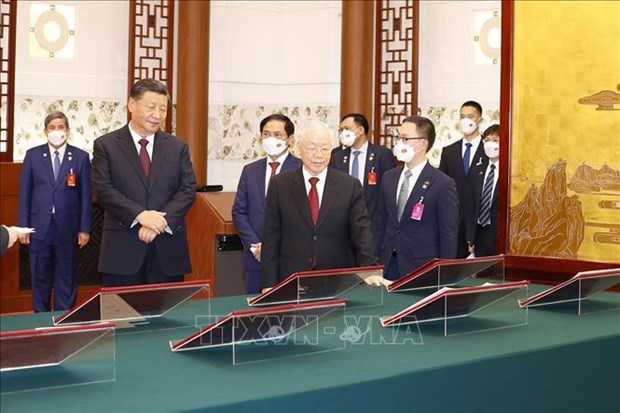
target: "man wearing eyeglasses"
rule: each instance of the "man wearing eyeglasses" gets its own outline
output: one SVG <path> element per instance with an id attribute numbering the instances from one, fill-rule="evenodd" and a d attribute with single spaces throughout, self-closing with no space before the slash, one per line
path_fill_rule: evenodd
<path id="1" fill-rule="evenodd" d="M 265 197 L 272 177 L 284 171 L 295 169 L 301 167 L 301 161 L 289 153 L 289 148 L 294 139 L 294 124 L 287 116 L 279 114 L 273 114 L 260 121 L 260 140 L 267 157 L 253 162 L 244 167 L 241 175 L 232 209 L 233 222 L 244 246 L 244 270 L 247 293 L 251 294 L 260 293 L 260 265 L 262 245 L 261 240 L 265 215 Z"/>
<path id="2" fill-rule="evenodd" d="M 455 258 L 458 234 L 458 208 L 459 204 L 454 180 L 428 163 L 426 155 L 435 142 L 435 129 L 431 121 L 425 117 L 411 116 L 406 118 L 400 127 L 393 143 L 393 153 L 404 165 L 388 171 L 384 174 L 379 201 L 377 220 L 379 239 L 380 261 L 385 267 L 385 279 L 394 280 L 404 276 L 416 268 L 435 258 Z"/>
<path id="3" fill-rule="evenodd" d="M 377 234 L 374 224 L 382 178 L 384 172 L 397 166 L 390 150 L 383 146 L 374 144 L 368 141 L 369 123 L 364 115 L 357 113 L 350 113 L 343 116 L 340 124 L 339 135 L 342 150 L 333 150 L 329 166 L 349 174 L 359 180 L 363 188 L 367 209 L 373 228 L 373 234 Z"/>
<path id="4" fill-rule="evenodd" d="M 295 170 L 283 173 L 273 178 L 268 192 L 261 262 L 261 282 L 263 288 L 271 287 L 294 272 L 317 269 L 343 268 L 377 264 L 377 258 L 374 253 L 373 237 L 360 181 L 343 172 L 328 167 L 331 155 L 331 138 L 334 132 L 323 122 L 313 122 L 301 132 L 298 146 L 303 166 Z"/>

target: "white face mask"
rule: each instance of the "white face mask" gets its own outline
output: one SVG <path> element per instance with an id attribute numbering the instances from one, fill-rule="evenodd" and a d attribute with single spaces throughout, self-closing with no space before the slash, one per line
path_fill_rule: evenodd
<path id="1" fill-rule="evenodd" d="M 340 134 L 339 138 L 342 145 L 347 146 L 345 147 L 350 147 L 354 144 L 356 137 L 356 136 L 355 132 L 348 130 L 343 130 Z"/>
<path id="2" fill-rule="evenodd" d="M 492 159 L 499 157 L 499 142 L 491 141 L 486 141 L 488 142 L 484 142 L 484 151 L 487 156 L 488 157 Z"/>
<path id="3" fill-rule="evenodd" d="M 461 132 L 465 135 L 471 135 L 476 129 L 478 125 L 477 124 L 474 120 L 468 118 L 464 118 L 460 120 L 460 126 Z"/>
<path id="4" fill-rule="evenodd" d="M 52 130 L 47 133 L 47 136 L 48 140 L 52 145 L 57 146 L 61 146 L 64 142 L 66 140 L 66 136 L 65 131 L 59 130 Z"/>
<path id="5" fill-rule="evenodd" d="M 416 153 L 415 149 L 411 146 L 408 145 L 401 141 L 399 141 L 393 148 L 393 153 L 396 158 L 400 161 L 406 163 L 410 162 L 414 157 Z"/>
<path id="6" fill-rule="evenodd" d="M 272 136 L 263 139 L 262 144 L 263 150 L 270 156 L 275 157 L 283 153 L 288 147 L 286 142 Z"/>

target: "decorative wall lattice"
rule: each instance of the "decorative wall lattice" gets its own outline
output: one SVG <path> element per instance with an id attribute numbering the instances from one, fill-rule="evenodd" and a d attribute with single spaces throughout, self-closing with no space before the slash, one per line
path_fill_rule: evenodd
<path id="1" fill-rule="evenodd" d="M 389 135 L 391 129 L 399 126 L 405 117 L 417 113 L 417 49 L 418 15 L 419 6 L 417 1 L 411 0 L 382 0 L 377 3 L 377 36 L 376 40 L 377 48 L 377 85 L 375 105 L 375 129 L 380 144 L 390 146 Z"/>
<path id="2" fill-rule="evenodd" d="M 174 10 L 174 0 L 131 0 L 130 5 L 130 30 L 129 53 L 129 72 L 128 79 L 130 88 L 137 80 L 145 78 L 152 78 L 160 80 L 167 86 L 170 96 L 172 96 L 173 78 Z M 169 107 L 168 117 L 166 121 L 166 129 L 171 132 L 173 119 L 171 107 Z"/>
<path id="3" fill-rule="evenodd" d="M 0 5 L 0 161 L 12 161 L 12 156 L 14 93 L 14 86 L 15 72 L 14 66 L 15 44 L 16 12 L 16 2 L 13 0 L 1 0 Z"/>

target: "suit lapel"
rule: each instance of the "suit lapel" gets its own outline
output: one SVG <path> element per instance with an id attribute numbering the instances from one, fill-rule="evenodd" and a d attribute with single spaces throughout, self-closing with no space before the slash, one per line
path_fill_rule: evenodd
<path id="1" fill-rule="evenodd" d="M 433 183 L 432 174 L 432 167 L 427 161 L 427 163 L 421 172 L 412 190 L 405 206 L 405 208 L 401 217 L 401 223 L 408 219 L 411 219 L 411 212 L 415 203 L 417 203 L 420 201 L 421 197 L 426 191 Z"/>
<path id="2" fill-rule="evenodd" d="M 258 188 L 259 193 L 261 202 L 264 207 L 265 201 L 265 195 L 266 197 L 265 191 L 266 181 L 265 183 L 266 176 L 266 172 L 267 158 L 263 158 L 263 161 L 258 163 L 254 176 L 255 184 Z M 281 166 L 284 168 L 284 165 Z"/>
<path id="3" fill-rule="evenodd" d="M 334 202 L 334 200 L 338 193 L 338 179 L 328 170 L 322 198 L 320 204 L 319 215 L 317 221 L 317 227 L 319 227 L 325 220 L 328 215 L 330 209 Z"/>
<path id="4" fill-rule="evenodd" d="M 292 180 L 292 196 L 295 201 L 300 212 L 304 220 L 309 227 L 312 228 L 314 227 L 311 216 L 305 184 L 302 171 L 302 168 L 299 168 L 295 176 Z"/>
<path id="5" fill-rule="evenodd" d="M 65 149 L 65 153 L 59 170 L 58 177 L 56 181 L 56 187 L 63 182 L 66 182 L 66 178 L 73 163 L 73 158 L 75 155 L 75 148 L 71 146 L 67 145 Z"/>
<path id="6" fill-rule="evenodd" d="M 53 153 L 50 153 L 49 146 L 50 145 L 46 144 L 41 147 L 40 159 L 43 170 L 47 172 L 46 174 L 48 177 L 51 187 L 55 187 L 56 183 L 54 179 L 53 169 L 52 162 Z"/>
<path id="7" fill-rule="evenodd" d="M 396 168 L 399 173 L 392 175 L 393 182 L 385 182 L 387 190 L 388 203 L 386 204 L 390 207 L 387 208 L 390 215 L 394 222 L 398 222 L 397 213 L 397 198 L 398 182 L 402 173 L 404 166 L 400 166 Z"/>
<path id="8" fill-rule="evenodd" d="M 141 165 L 140 159 L 127 125 L 119 131 L 116 137 L 117 137 L 118 146 L 124 154 L 128 162 L 146 189 L 148 185 L 146 177 Z M 155 156 L 155 144 L 154 146 L 153 156 Z"/>
<path id="9" fill-rule="evenodd" d="M 148 182 L 149 186 L 156 182 L 156 177 L 159 171 L 166 161 L 167 152 L 166 149 L 167 143 L 169 136 L 161 132 L 157 132 L 154 137 L 152 158 L 151 163 L 150 176 Z M 139 164 L 141 173 L 146 182 L 146 177 L 143 172 L 141 164 Z M 136 152 L 135 145 L 134 146 L 134 152 Z M 139 155 L 138 160 L 139 162 Z"/>
<path id="10" fill-rule="evenodd" d="M 339 170 L 348 174 L 349 172 L 349 165 L 351 152 L 351 148 L 347 147 L 346 149 L 341 150 L 341 152 L 338 160 L 335 164 L 335 169 Z"/>

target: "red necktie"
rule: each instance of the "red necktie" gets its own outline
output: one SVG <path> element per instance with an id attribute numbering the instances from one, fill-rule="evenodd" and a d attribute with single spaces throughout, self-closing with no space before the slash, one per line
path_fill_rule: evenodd
<path id="1" fill-rule="evenodd" d="M 270 178 L 272 178 L 276 175 L 276 171 L 280 164 L 279 162 L 270 162 L 269 164 L 271 168 L 271 173 Z"/>
<path id="2" fill-rule="evenodd" d="M 139 142 L 141 146 L 139 154 L 140 160 L 147 179 L 149 178 L 151 162 L 147 151 L 146 148 L 149 142 L 145 139 L 144 138 L 139 141 Z"/>
<path id="3" fill-rule="evenodd" d="M 311 186 L 308 196 L 309 205 L 312 219 L 315 226 L 318 220 L 319 210 L 319 199 L 317 190 L 316 185 L 319 179 L 315 177 L 309 179 Z"/>

